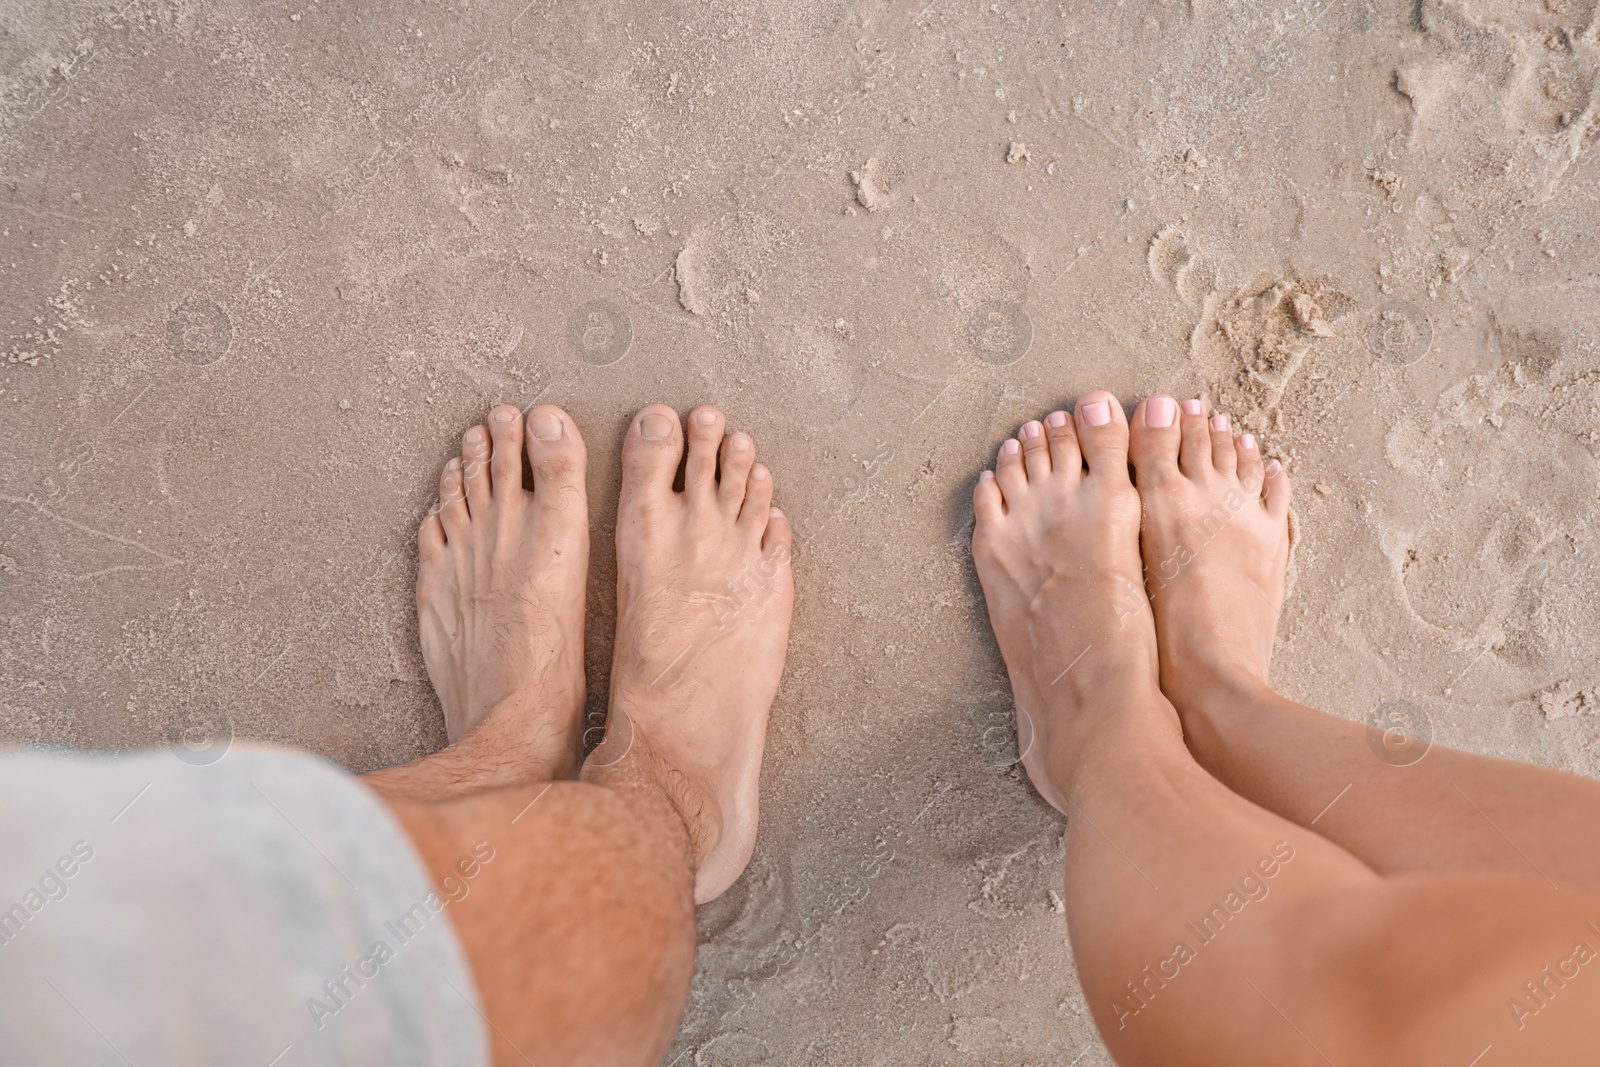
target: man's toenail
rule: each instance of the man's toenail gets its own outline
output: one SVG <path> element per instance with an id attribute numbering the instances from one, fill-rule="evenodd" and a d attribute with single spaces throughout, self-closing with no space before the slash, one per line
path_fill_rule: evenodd
<path id="1" fill-rule="evenodd" d="M 1083 410 L 1085 421 L 1092 426 L 1102 426 L 1107 424 L 1111 419 L 1110 401 L 1100 401 L 1086 405 Z"/>
<path id="2" fill-rule="evenodd" d="M 1171 397 L 1151 397 L 1146 403 L 1146 425 L 1152 428 L 1166 428 L 1172 426 L 1176 413 L 1176 403 Z"/>
<path id="3" fill-rule="evenodd" d="M 744 452 L 750 450 L 752 443 L 751 439 L 746 435 L 742 433 L 736 433 L 730 438 L 729 445 L 730 450 L 736 452 Z"/>
<path id="4" fill-rule="evenodd" d="M 1019 442 L 1015 439 L 1009 439 L 1004 442 L 1002 449 L 1003 453 L 1007 455 L 1014 455 L 1018 453 L 1020 449 Z"/>
<path id="5" fill-rule="evenodd" d="M 774 505 L 770 508 L 769 515 L 772 518 L 779 519 L 783 518 L 784 514 L 780 508 Z"/>
<path id="6" fill-rule="evenodd" d="M 1048 415 L 1045 421 L 1051 428 L 1058 429 L 1066 425 L 1067 419 L 1066 413 L 1061 411 L 1057 411 Z"/>
<path id="7" fill-rule="evenodd" d="M 665 440 L 671 436 L 673 427 L 671 421 L 663 415 L 652 413 L 640 419 L 640 427 L 641 435 L 644 439 L 656 441 Z"/>
<path id="8" fill-rule="evenodd" d="M 1244 448 L 1248 450 L 1257 450 L 1257 442 L 1255 436 L 1249 433 L 1246 433 L 1241 436 L 1241 443 Z"/>
<path id="9" fill-rule="evenodd" d="M 1042 428 L 1039 422 L 1035 421 L 1030 421 L 1022 426 L 1022 436 L 1027 439 L 1032 439 L 1038 437 L 1042 432 Z"/>
<path id="10" fill-rule="evenodd" d="M 701 412 L 695 417 L 698 424 L 705 427 L 709 427 L 715 424 L 717 420 L 717 416 L 716 412 L 707 410 Z"/>
<path id="11" fill-rule="evenodd" d="M 1266 466 L 1265 470 L 1266 476 L 1274 476 L 1281 472 L 1282 466 L 1278 459 L 1271 459 Z"/>
<path id="12" fill-rule="evenodd" d="M 492 415 L 493 419 L 498 423 L 503 424 L 508 424 L 515 418 L 516 412 L 507 408 L 501 408 L 495 410 Z"/>
<path id="13" fill-rule="evenodd" d="M 758 466 L 752 469 L 750 476 L 751 480 L 756 482 L 765 481 L 769 475 L 767 471 L 764 467 Z"/>
<path id="14" fill-rule="evenodd" d="M 446 470 L 454 471 L 459 470 L 461 466 L 461 461 L 458 457 L 454 457 L 446 463 Z"/>
<path id="15" fill-rule="evenodd" d="M 564 429 L 560 418 L 549 412 L 540 412 L 531 416 L 529 420 L 529 427 L 534 439 L 547 442 L 557 440 L 562 437 Z"/>
<path id="16" fill-rule="evenodd" d="M 1183 401 L 1183 409 L 1186 415 L 1201 415 L 1204 411 L 1204 406 L 1203 402 L 1197 399 Z"/>
<path id="17" fill-rule="evenodd" d="M 981 472 L 979 476 L 979 483 L 993 481 L 995 476 L 993 472 L 986 469 Z"/>
<path id="18" fill-rule="evenodd" d="M 1212 429 L 1219 432 L 1223 432 L 1229 430 L 1229 421 L 1225 415 L 1217 414 L 1211 420 L 1211 425 Z"/>

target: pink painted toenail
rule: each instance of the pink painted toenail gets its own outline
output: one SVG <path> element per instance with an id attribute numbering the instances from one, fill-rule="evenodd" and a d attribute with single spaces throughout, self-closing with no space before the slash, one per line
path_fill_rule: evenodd
<path id="1" fill-rule="evenodd" d="M 641 435 L 645 440 L 659 441 L 668 439 L 671 435 L 673 429 L 671 420 L 659 414 L 652 413 L 640 419 L 640 427 Z"/>
<path id="2" fill-rule="evenodd" d="M 1229 421 L 1225 415 L 1217 414 L 1211 420 L 1211 426 L 1213 430 L 1220 432 L 1226 432 L 1229 428 Z"/>
<path id="3" fill-rule="evenodd" d="M 1192 415 L 1201 415 L 1204 411 L 1204 406 L 1203 402 L 1197 399 L 1185 400 L 1182 406 L 1185 414 Z"/>
<path id="4" fill-rule="evenodd" d="M 1255 436 L 1249 433 L 1246 433 L 1241 436 L 1240 440 L 1243 447 L 1248 450 L 1257 450 L 1257 442 Z"/>
<path id="5" fill-rule="evenodd" d="M 699 425 L 707 427 L 714 425 L 717 420 L 717 414 L 713 411 L 702 411 L 696 416 L 696 420 Z"/>
<path id="6" fill-rule="evenodd" d="M 498 423 L 503 424 L 511 423 L 516 414 L 513 410 L 505 408 L 501 408 L 495 410 L 492 414 L 493 419 Z"/>
<path id="7" fill-rule="evenodd" d="M 1009 439 L 1002 445 L 1002 452 L 1007 455 L 1014 455 L 1018 453 L 1020 449 L 1019 442 L 1014 439 Z"/>
<path id="8" fill-rule="evenodd" d="M 1057 411 L 1049 414 L 1045 420 L 1048 426 L 1054 429 L 1058 429 L 1065 426 L 1068 418 L 1065 412 Z"/>
<path id="9" fill-rule="evenodd" d="M 1171 397 L 1151 397 L 1146 403 L 1146 425 L 1152 428 L 1166 428 L 1172 425 L 1176 415 L 1176 403 Z"/>
<path id="10" fill-rule="evenodd" d="M 1083 410 L 1085 421 L 1092 426 L 1102 426 L 1107 424 L 1111 419 L 1110 401 L 1100 401 L 1086 405 Z"/>
<path id="11" fill-rule="evenodd" d="M 1026 439 L 1033 439 L 1041 435 L 1042 431 L 1042 427 L 1040 423 L 1036 421 L 1030 421 L 1022 427 L 1022 436 Z"/>
<path id="12" fill-rule="evenodd" d="M 993 481 L 995 476 L 993 472 L 989 470 L 983 470 L 980 474 L 978 479 L 980 483 L 991 481 Z"/>
<path id="13" fill-rule="evenodd" d="M 561 420 L 551 412 L 540 412 L 530 417 L 528 425 L 531 432 L 535 439 L 547 442 L 561 439 L 563 432 L 563 426 Z"/>

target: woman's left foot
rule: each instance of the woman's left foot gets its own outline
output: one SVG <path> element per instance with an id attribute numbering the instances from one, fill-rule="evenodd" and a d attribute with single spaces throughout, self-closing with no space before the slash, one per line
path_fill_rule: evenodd
<path id="1" fill-rule="evenodd" d="M 1119 402 L 1110 393 L 1098 392 L 1081 397 L 1072 416 L 1060 411 L 1024 426 L 1019 438 L 1004 442 L 993 475 L 986 471 L 975 488 L 973 552 L 991 620 L 1010 677 L 1017 709 L 1020 759 L 1042 797 L 1066 813 L 1081 751 L 1108 731 L 1177 730 L 1177 720 L 1158 688 L 1155 630 L 1141 579 L 1139 548 L 1140 501 L 1128 472 L 1128 424 Z"/>
<path id="2" fill-rule="evenodd" d="M 589 546 L 585 485 L 586 453 L 576 426 L 564 411 L 548 404 L 532 409 L 525 421 L 517 408 L 502 404 L 491 411 L 488 429 L 477 425 L 465 433 L 460 457 L 449 461 L 440 479 L 440 503 L 419 528 L 418 616 L 424 662 L 444 710 L 447 734 L 452 746 L 471 733 L 514 780 L 547 780 L 575 775 L 581 753 L 584 694 L 583 629 Z M 533 471 L 533 490 L 523 489 L 523 444 Z"/>

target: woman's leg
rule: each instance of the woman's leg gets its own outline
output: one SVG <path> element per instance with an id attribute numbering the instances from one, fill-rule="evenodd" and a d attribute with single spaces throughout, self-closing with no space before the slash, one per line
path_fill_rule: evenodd
<path id="1" fill-rule="evenodd" d="M 1340 844 L 1380 873 L 1470 871 L 1518 874 L 1600 893 L 1600 782 L 1547 769 L 1455 751 L 1405 736 L 1403 721 L 1385 732 L 1301 706 L 1272 692 L 1266 682 L 1288 556 L 1289 477 L 1275 464 L 1266 468 L 1251 436 L 1234 439 L 1223 416 L 1208 421 L 1202 402 L 1147 399 L 1133 415 L 1131 451 L 1144 510 L 1143 555 L 1159 640 L 1162 688 L 1181 715 L 1188 743 L 1201 764 L 1239 794 Z"/>
<path id="2" fill-rule="evenodd" d="M 1600 947 L 1600 932 L 1584 934 L 1584 916 L 1600 916 L 1600 898 L 1552 891 L 1540 881 L 1514 878 L 1386 879 L 1340 847 L 1233 794 L 1195 764 L 1184 747 L 1178 717 L 1159 689 L 1154 620 L 1143 593 L 1138 552 L 1139 500 L 1127 474 L 1127 422 L 1113 396 L 1098 392 L 1082 398 L 1074 414 L 1027 425 L 976 488 L 974 555 L 1017 700 L 1023 761 L 1040 791 L 1070 819 L 1065 882 L 1073 950 L 1093 1013 L 1114 1055 L 1129 1064 L 1469 1064 L 1489 1046 L 1507 1062 L 1540 1057 L 1551 1063 L 1596 1037 L 1584 1014 L 1600 1004 L 1600 962 L 1587 985 L 1573 978 L 1518 1029 L 1505 1001 L 1549 963 L 1570 960 L 1581 936 Z"/>

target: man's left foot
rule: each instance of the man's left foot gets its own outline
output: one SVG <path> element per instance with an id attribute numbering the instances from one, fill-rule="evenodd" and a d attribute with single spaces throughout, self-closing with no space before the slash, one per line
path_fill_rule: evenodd
<path id="1" fill-rule="evenodd" d="M 444 710 L 447 734 L 452 745 L 476 729 L 495 756 L 522 780 L 572 777 L 580 760 L 584 695 L 583 628 L 589 545 L 585 489 L 586 453 L 576 426 L 564 411 L 551 405 L 536 406 L 524 420 L 517 408 L 502 404 L 491 411 L 488 429 L 477 425 L 465 433 L 460 457 L 449 461 L 440 479 L 440 503 L 419 528 L 418 615 L 424 662 Z M 523 489 L 523 441 L 534 475 L 532 492 Z"/>

